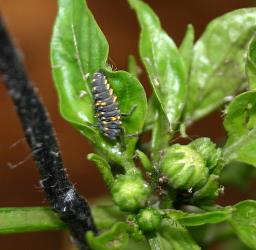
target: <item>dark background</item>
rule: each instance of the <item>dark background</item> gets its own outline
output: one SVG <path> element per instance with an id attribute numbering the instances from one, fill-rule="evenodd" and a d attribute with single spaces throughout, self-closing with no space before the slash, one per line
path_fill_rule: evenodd
<path id="1" fill-rule="evenodd" d="M 93 199 L 105 193 L 106 189 L 94 165 L 86 160 L 86 154 L 92 150 L 88 142 L 82 136 L 60 117 L 58 112 L 56 95 L 52 80 L 49 61 L 49 46 L 52 28 L 57 9 L 56 1 L 50 0 L 0 0 L 0 10 L 6 21 L 9 29 L 23 55 L 26 67 L 30 77 L 39 91 L 49 112 L 61 146 L 66 167 L 70 176 L 80 193 L 88 198 Z M 37 170 L 31 158 L 31 153 L 24 139 L 20 124 L 9 96 L 3 85 L 0 85 L 0 207 L 42 206 L 47 204 L 39 186 Z M 188 23 L 192 23 L 196 31 L 196 37 L 200 36 L 206 25 L 213 18 L 232 10 L 244 7 L 249 7 L 254 5 L 253 1 L 245 0 L 195 0 L 191 1 L 179 0 L 168 1 L 160 0 L 147 0 L 159 16 L 165 30 L 170 34 L 178 45 L 181 41 Z M 137 54 L 138 38 L 139 31 L 134 12 L 130 10 L 125 0 L 88 0 L 89 6 L 106 36 L 110 46 L 110 55 L 112 59 L 112 64 L 119 69 L 126 69 L 128 54 Z M 57 250 L 65 249 L 63 233 L 55 232 L 49 233 L 40 233 L 0 236 L 0 250 L 24 249 L 28 250 L 37 249 Z M 220 113 L 216 113 L 197 124 L 189 131 L 191 136 L 209 136 L 215 141 L 225 135 L 221 122 Z M 219 201 L 223 204 L 233 203 L 241 198 L 241 194 L 233 194 L 233 191 L 227 191 L 226 199 L 223 198 Z M 12 169 L 7 165 L 14 164 L 23 163 Z M 148 83 L 144 77 L 143 83 L 148 90 Z"/>

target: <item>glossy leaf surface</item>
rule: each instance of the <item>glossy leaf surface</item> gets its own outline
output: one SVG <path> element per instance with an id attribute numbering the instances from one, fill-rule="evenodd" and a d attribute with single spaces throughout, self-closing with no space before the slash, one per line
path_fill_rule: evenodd
<path id="1" fill-rule="evenodd" d="M 179 220 L 183 225 L 188 226 L 197 226 L 207 224 L 213 224 L 222 222 L 228 220 L 230 217 L 231 219 L 232 212 L 232 208 L 228 209 L 228 208 L 222 210 L 209 212 L 204 213 L 192 214 L 188 214 Z"/>
<path id="2" fill-rule="evenodd" d="M 122 114 L 126 114 L 122 118 L 122 122 L 125 134 L 124 140 L 126 145 L 126 149 L 129 155 L 133 153 L 136 142 L 139 134 L 142 130 L 144 123 L 147 111 L 147 102 L 146 95 L 144 89 L 140 83 L 133 75 L 129 73 L 124 71 L 120 71 L 114 72 L 107 71 L 106 75 L 113 90 L 118 99 L 119 107 Z M 131 112 L 134 108 L 134 110 L 131 114 Z"/>
<path id="3" fill-rule="evenodd" d="M 58 15 L 55 23 L 51 45 L 51 59 L 53 75 L 59 98 L 59 103 L 60 111 L 63 117 L 81 130 L 93 141 L 93 134 L 97 132 L 91 125 L 94 121 L 93 100 L 92 102 L 91 87 L 88 79 L 88 74 L 92 75 L 101 68 L 105 68 L 108 54 L 108 44 L 103 34 L 94 19 L 84 0 L 58 0 Z"/>
<path id="4" fill-rule="evenodd" d="M 256 8 L 249 8 L 234 11 L 226 14 L 213 20 L 207 27 L 200 39 L 196 43 L 194 49 L 194 54 L 189 84 L 189 91 L 186 116 L 187 124 L 204 116 L 220 106 L 225 102 L 240 89 L 245 86 L 246 79 L 245 68 L 245 58 L 247 46 L 256 29 Z"/>
<path id="5" fill-rule="evenodd" d="M 238 96 L 231 102 L 226 111 L 226 116 L 224 122 L 224 126 L 228 134 L 228 139 L 226 144 L 224 150 L 223 158 L 227 163 L 234 160 L 250 164 L 256 166 L 256 108 L 256 91 L 249 91 L 251 92 L 246 92 Z"/>
<path id="6" fill-rule="evenodd" d="M 141 27 L 140 44 L 140 56 L 149 76 L 154 92 L 160 104 L 163 111 L 168 119 L 170 126 L 170 131 L 174 130 L 183 109 L 186 92 L 186 85 L 185 83 L 186 79 L 185 66 L 182 58 L 176 46 L 172 40 L 161 27 L 158 18 L 148 5 L 139 0 L 129 0 L 130 5 L 136 12 Z"/>

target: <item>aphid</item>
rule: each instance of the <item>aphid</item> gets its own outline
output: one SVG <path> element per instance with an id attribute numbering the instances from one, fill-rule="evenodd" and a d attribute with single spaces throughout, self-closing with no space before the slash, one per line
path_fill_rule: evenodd
<path id="1" fill-rule="evenodd" d="M 121 119 L 121 114 L 119 108 L 118 102 L 117 101 L 117 97 L 113 94 L 113 90 L 108 83 L 106 78 L 103 72 L 99 71 L 93 75 L 92 84 L 92 92 L 95 104 L 95 114 L 97 118 L 98 122 L 98 127 L 103 134 L 107 137 L 112 140 L 116 140 L 120 136 L 122 128 L 121 127 L 122 122 Z"/>

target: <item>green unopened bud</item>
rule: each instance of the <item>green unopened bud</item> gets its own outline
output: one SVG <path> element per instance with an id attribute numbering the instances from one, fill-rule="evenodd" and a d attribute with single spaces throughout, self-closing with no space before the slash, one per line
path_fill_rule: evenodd
<path id="1" fill-rule="evenodd" d="M 177 144 L 167 149 L 167 150 L 161 162 L 161 170 L 163 174 L 168 178 L 169 184 L 175 188 L 184 189 L 188 189 L 192 188 L 198 189 L 204 185 L 207 181 L 208 175 L 208 169 L 205 165 L 205 162 L 199 153 L 198 153 L 188 145 L 181 145 Z"/>
<path id="2" fill-rule="evenodd" d="M 142 177 L 141 174 L 135 173 L 136 174 L 131 174 L 121 175 L 117 177 L 114 182 L 111 189 L 112 194 L 114 201 L 119 207 L 121 210 L 129 212 L 133 212 L 144 206 L 146 201 L 150 195 L 151 194 L 151 190 L 149 186 Z"/>
<path id="3" fill-rule="evenodd" d="M 136 217 L 139 228 L 143 231 L 147 232 L 156 230 L 160 225 L 162 220 L 162 218 L 160 213 L 158 210 L 151 208 L 144 208 L 146 209 L 142 209 L 138 214 L 137 217 Z"/>
<path id="4" fill-rule="evenodd" d="M 189 146 L 190 146 L 198 152 L 205 161 L 206 162 L 206 166 L 211 170 L 215 168 L 221 156 L 221 149 L 216 147 L 216 144 L 212 142 L 209 138 L 203 137 L 204 138 L 199 138 L 190 143 Z"/>

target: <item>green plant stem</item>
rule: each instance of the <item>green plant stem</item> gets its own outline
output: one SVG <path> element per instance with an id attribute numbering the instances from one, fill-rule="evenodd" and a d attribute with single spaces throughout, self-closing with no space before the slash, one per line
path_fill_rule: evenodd
<path id="1" fill-rule="evenodd" d="M 0 208 L 0 234 L 22 233 L 27 232 L 43 231 L 58 230 L 62 230 L 67 228 L 66 224 L 64 224 L 56 213 L 52 209 L 45 207 L 33 207 L 29 208 Z"/>
<path id="2" fill-rule="evenodd" d="M 116 148 L 114 147 L 110 150 L 109 146 L 105 144 L 103 142 L 99 144 L 94 144 L 95 148 L 105 156 L 105 158 L 109 159 L 119 165 L 123 167 L 123 168 L 126 172 L 129 171 L 133 170 L 136 167 L 132 159 L 132 156 L 128 155 L 129 154 L 125 151 L 123 152 L 119 149 L 121 148 Z"/>
<path id="3" fill-rule="evenodd" d="M 133 161 L 133 160 L 127 158 L 127 157 L 123 157 L 125 158 L 121 159 L 120 163 L 124 168 L 125 171 L 128 172 L 132 171 L 136 169 L 136 166 L 134 162 Z"/>

